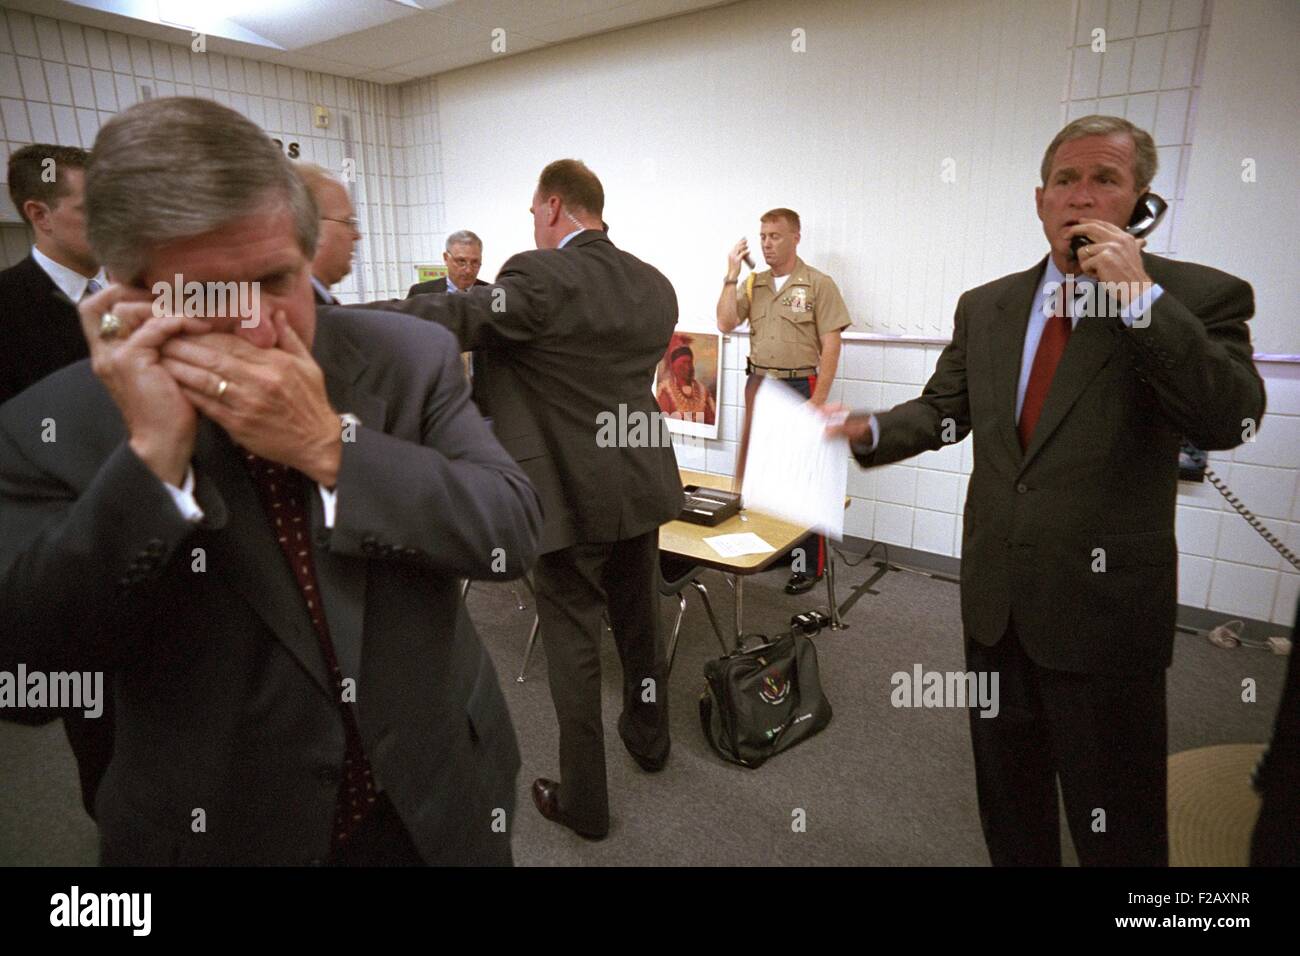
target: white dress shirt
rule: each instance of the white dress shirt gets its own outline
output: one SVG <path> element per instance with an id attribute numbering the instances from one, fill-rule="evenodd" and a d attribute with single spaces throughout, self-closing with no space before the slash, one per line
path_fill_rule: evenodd
<path id="1" fill-rule="evenodd" d="M 64 293 L 74 304 L 79 303 L 85 294 L 91 278 L 95 280 L 101 289 L 108 285 L 108 279 L 102 266 L 95 276 L 89 278 L 51 259 L 33 245 L 31 252 L 32 257 L 60 291 Z"/>

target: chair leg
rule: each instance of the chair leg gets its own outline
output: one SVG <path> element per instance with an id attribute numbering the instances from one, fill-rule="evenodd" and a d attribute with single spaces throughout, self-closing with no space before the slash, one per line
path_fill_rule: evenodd
<path id="1" fill-rule="evenodd" d="M 471 585 L 471 580 L 467 578 L 462 581 L 460 592 L 460 596 L 463 603 L 466 598 Z"/>
<path id="2" fill-rule="evenodd" d="M 711 605 L 707 590 L 700 580 L 692 580 L 690 583 L 700 595 L 712 627 L 725 657 L 729 652 L 726 643 Z"/>
<path id="3" fill-rule="evenodd" d="M 686 608 L 686 599 L 684 593 L 679 592 L 679 610 L 674 625 L 670 641 L 668 655 L 668 672 L 671 673 L 679 636 Z"/>
<path id="4" fill-rule="evenodd" d="M 540 625 L 540 620 L 536 614 L 531 628 L 524 657 L 519 674 L 515 680 L 520 683 L 525 682 L 525 676 L 529 661 L 534 648 L 539 631 Z"/>
<path id="5" fill-rule="evenodd" d="M 532 580 L 531 575 L 525 574 L 521 579 L 526 587 L 530 596 L 535 600 L 536 596 Z M 521 596 L 517 586 L 513 586 L 512 591 L 518 610 L 525 610 L 526 606 Z"/>

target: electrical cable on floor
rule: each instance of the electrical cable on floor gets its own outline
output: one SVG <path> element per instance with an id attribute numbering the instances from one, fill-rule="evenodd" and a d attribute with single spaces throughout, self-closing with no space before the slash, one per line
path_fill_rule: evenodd
<path id="1" fill-rule="evenodd" d="M 1273 636 L 1263 640 L 1248 639 L 1242 636 L 1245 626 L 1244 620 L 1234 619 L 1218 626 L 1205 633 L 1206 638 L 1216 646 L 1229 649 L 1240 646 L 1254 649 L 1267 650 L 1276 655 L 1285 656 L 1291 652 L 1292 643 L 1290 638 L 1283 636 Z"/>

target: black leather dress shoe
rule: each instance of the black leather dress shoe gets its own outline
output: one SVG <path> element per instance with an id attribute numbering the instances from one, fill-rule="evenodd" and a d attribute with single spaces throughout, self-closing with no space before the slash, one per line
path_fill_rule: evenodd
<path id="1" fill-rule="evenodd" d="M 805 593 L 813 588 L 821 579 L 821 575 L 811 576 L 796 572 L 791 576 L 784 589 L 785 593 L 795 595 Z"/>
<path id="2" fill-rule="evenodd" d="M 533 802 L 543 817 L 551 821 L 566 826 L 582 837 L 589 840 L 599 840 L 604 838 L 608 831 L 586 831 L 575 826 L 559 809 L 559 782 L 538 777 L 532 784 L 531 791 Z"/>
<path id="3" fill-rule="evenodd" d="M 631 756 L 641 769 L 649 773 L 655 773 L 661 771 L 666 764 L 668 757 L 668 750 L 666 750 L 663 756 L 657 760 L 652 759 L 636 752 L 627 747 L 625 742 L 625 746 Z"/>
<path id="4" fill-rule="evenodd" d="M 671 746 L 671 739 L 665 740 L 662 755 L 656 758 L 637 751 L 631 743 L 633 723 L 629 714 L 626 710 L 620 715 L 618 726 L 619 735 L 627 751 L 641 768 L 648 773 L 655 773 L 663 769 L 667 761 Z"/>

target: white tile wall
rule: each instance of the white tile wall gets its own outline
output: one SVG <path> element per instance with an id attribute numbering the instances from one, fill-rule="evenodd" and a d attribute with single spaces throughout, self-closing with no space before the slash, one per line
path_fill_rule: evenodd
<path id="1" fill-rule="evenodd" d="M 1193 137 L 1192 120 L 1211 13 L 1210 4 L 1195 0 L 1174 3 L 1170 0 L 1093 0 L 1078 3 L 1068 91 L 1063 101 L 1063 115 L 1068 121 L 1095 112 L 1122 116 L 1151 133 L 1157 145 L 1159 169 L 1151 188 L 1171 203 L 1163 223 L 1149 237 L 1149 251 L 1164 254 L 1177 253 L 1176 229 Z M 1106 43 L 1103 52 L 1093 51 L 1093 29 L 1104 27 Z"/>
<path id="2" fill-rule="evenodd" d="M 416 265 L 441 265 L 446 234 L 464 228 L 479 232 L 474 223 L 446 224 L 442 187 L 441 162 L 441 140 L 436 79 L 426 79 L 402 85 L 399 90 L 401 112 L 400 175 L 403 190 L 397 202 L 403 214 L 404 228 L 400 231 L 399 258 L 401 274 L 408 287 L 416 281 Z"/>
<path id="3" fill-rule="evenodd" d="M 356 160 L 354 198 L 366 237 L 358 246 L 352 274 L 335 290 L 345 302 L 397 295 L 397 245 L 391 139 L 397 132 L 397 92 L 375 84 L 212 53 L 194 53 L 192 49 L 0 8 L 0 180 L 9 154 L 24 144 L 47 141 L 90 148 L 101 124 L 114 114 L 148 96 L 189 95 L 212 98 L 244 113 L 276 139 L 300 143 L 300 157 L 340 173 L 345 155 Z M 27 255 L 28 235 L 4 190 L 0 190 L 0 253 L 6 266 Z M 331 124 L 323 131 L 312 126 L 312 105 L 321 103 L 331 109 Z"/>

